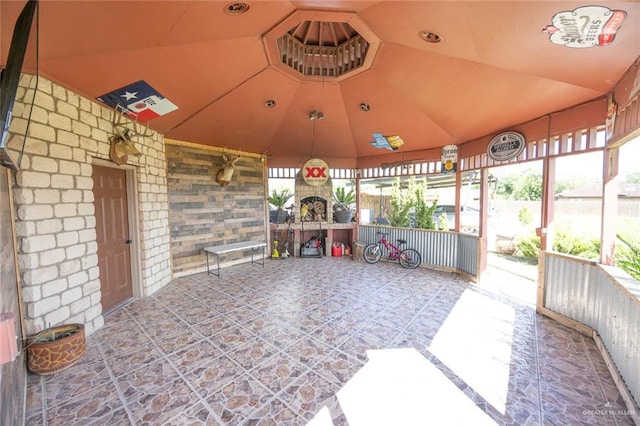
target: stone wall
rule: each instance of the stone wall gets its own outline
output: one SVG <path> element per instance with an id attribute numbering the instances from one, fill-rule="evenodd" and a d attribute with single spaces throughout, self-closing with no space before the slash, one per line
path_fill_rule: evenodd
<path id="1" fill-rule="evenodd" d="M 18 259 L 22 284 L 27 335 L 58 324 L 76 322 L 85 324 L 87 335 L 101 327 L 103 323 L 96 239 L 92 171 L 92 159 L 109 160 L 109 136 L 113 133 L 112 110 L 41 77 L 22 75 L 9 136 L 9 146 L 16 161 L 22 148 L 30 111 L 31 119 L 19 171 L 15 175 L 14 193 L 17 216 Z M 135 169 L 137 196 L 137 228 L 140 234 L 139 264 L 142 270 L 140 288 L 135 294 L 147 296 L 167 284 L 172 279 L 169 251 L 168 203 L 163 136 L 153 132 L 152 136 L 136 139 L 136 145 L 143 155 L 138 158 L 130 157 L 129 162 Z"/>
<path id="2" fill-rule="evenodd" d="M 223 188 L 215 182 L 216 173 L 223 165 L 223 153 L 218 150 L 190 146 L 186 144 L 175 144 L 167 143 L 166 148 L 168 167 L 168 178 L 171 238 L 171 252 L 174 275 L 178 276 L 187 275 L 206 270 L 206 259 L 203 247 L 250 240 L 266 241 L 265 179 L 263 165 L 259 157 L 242 156 L 235 165 L 232 181 Z M 221 267 L 245 260 L 247 253 L 236 252 L 227 254 L 221 260 Z"/>

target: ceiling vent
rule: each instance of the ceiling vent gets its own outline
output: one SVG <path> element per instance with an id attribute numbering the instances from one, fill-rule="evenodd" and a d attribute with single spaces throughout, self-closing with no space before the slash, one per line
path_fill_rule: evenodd
<path id="1" fill-rule="evenodd" d="M 269 62 L 274 66 L 301 79 L 314 80 L 333 78 L 340 80 L 356 74 L 369 68 L 381 42 L 370 28 L 354 13 L 320 11 L 297 11 L 264 36 L 264 42 L 269 54 Z"/>
<path id="2" fill-rule="evenodd" d="M 278 39 L 278 48 L 282 63 L 306 76 L 339 77 L 363 65 L 370 44 L 365 39 L 346 23 L 338 22 L 306 21 L 299 24 Z"/>

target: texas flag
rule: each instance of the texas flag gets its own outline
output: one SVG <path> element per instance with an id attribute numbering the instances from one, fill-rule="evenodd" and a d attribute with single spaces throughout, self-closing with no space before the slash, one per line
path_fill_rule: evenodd
<path id="1" fill-rule="evenodd" d="M 165 98 L 142 79 L 134 83 L 98 97 L 97 100 L 118 111 L 122 111 L 127 116 L 140 122 L 145 122 L 178 109 L 178 107 L 169 100 Z"/>

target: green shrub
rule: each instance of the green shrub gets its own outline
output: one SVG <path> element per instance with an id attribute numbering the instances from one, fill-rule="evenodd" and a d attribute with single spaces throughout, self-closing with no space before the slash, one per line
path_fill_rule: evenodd
<path id="1" fill-rule="evenodd" d="M 433 219 L 433 215 L 437 205 L 437 200 L 434 200 L 431 206 L 427 205 L 424 194 L 426 187 L 426 183 L 421 185 L 416 185 L 414 202 L 416 223 L 416 228 L 429 229 L 435 229 L 435 224 Z"/>
<path id="2" fill-rule="evenodd" d="M 523 257 L 528 258 L 537 258 L 539 254 L 540 246 L 540 238 L 534 235 L 531 235 L 526 237 L 522 237 L 518 239 L 516 253 Z"/>
<path id="3" fill-rule="evenodd" d="M 533 221 L 533 215 L 527 207 L 522 207 L 519 212 L 518 215 L 519 220 L 523 225 L 527 225 Z"/>
<path id="4" fill-rule="evenodd" d="M 623 244 L 618 245 L 615 254 L 615 264 L 634 278 L 640 281 L 640 244 L 618 234 L 617 237 Z"/>
<path id="5" fill-rule="evenodd" d="M 574 235 L 570 229 L 557 230 L 554 236 L 553 245 L 552 249 L 558 252 L 572 255 L 587 259 L 592 259 L 596 260 L 600 257 L 599 253 L 600 245 L 600 241 L 597 239 L 586 239 L 582 237 Z"/>
<path id="6" fill-rule="evenodd" d="M 391 226 L 398 227 L 408 227 L 410 222 L 410 218 L 409 214 L 410 210 L 413 205 L 413 198 L 412 194 L 407 195 L 400 187 L 400 180 L 395 177 L 393 185 L 393 190 L 391 198 L 391 206 L 388 217 Z"/>
<path id="7" fill-rule="evenodd" d="M 449 230 L 448 225 L 448 218 L 445 212 L 442 212 L 438 218 L 437 229 L 447 231 Z"/>

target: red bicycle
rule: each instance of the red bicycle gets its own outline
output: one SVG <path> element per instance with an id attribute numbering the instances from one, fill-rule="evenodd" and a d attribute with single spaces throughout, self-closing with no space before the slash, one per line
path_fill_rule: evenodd
<path id="1" fill-rule="evenodd" d="M 363 254 L 364 260 L 368 263 L 373 264 L 378 262 L 381 258 L 384 250 L 388 251 L 388 256 L 389 260 L 398 260 L 402 267 L 410 269 L 416 269 L 421 263 L 421 255 L 417 250 L 409 248 L 403 249 L 398 246 L 406 244 L 406 240 L 397 239 L 398 247 L 389 242 L 386 238 L 387 233 L 379 232 L 375 233 L 381 235 L 379 242 L 370 244 L 365 247 Z"/>

